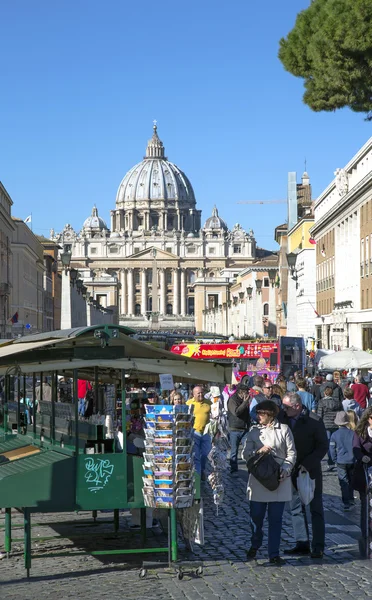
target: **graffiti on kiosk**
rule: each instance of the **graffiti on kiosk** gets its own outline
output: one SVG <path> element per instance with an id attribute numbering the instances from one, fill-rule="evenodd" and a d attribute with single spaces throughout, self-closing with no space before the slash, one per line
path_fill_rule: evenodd
<path id="1" fill-rule="evenodd" d="M 85 458 L 85 479 L 88 486 L 89 491 L 96 493 L 98 491 L 104 488 L 108 482 L 114 470 L 114 465 L 107 459 L 103 459 Z"/>

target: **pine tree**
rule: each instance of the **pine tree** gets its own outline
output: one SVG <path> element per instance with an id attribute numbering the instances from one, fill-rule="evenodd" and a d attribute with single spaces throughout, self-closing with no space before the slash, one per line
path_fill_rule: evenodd
<path id="1" fill-rule="evenodd" d="M 299 13 L 294 27 L 287 37 L 280 40 L 279 57 L 285 69 L 294 75 L 304 79 L 305 91 L 303 101 L 314 111 L 333 111 L 340 108 L 347 107 L 354 111 L 367 113 L 367 119 L 372 120 L 372 0 L 313 0 L 309 8 Z"/>

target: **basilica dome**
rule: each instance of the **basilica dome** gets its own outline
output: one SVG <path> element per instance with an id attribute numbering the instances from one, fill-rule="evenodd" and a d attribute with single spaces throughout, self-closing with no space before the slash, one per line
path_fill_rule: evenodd
<path id="1" fill-rule="evenodd" d="M 144 160 L 130 169 L 123 179 L 119 187 L 116 198 L 116 207 L 126 209 L 129 203 L 135 203 L 145 201 L 155 204 L 159 201 L 167 205 L 175 206 L 179 203 L 188 208 L 194 208 L 196 203 L 193 189 L 189 180 L 183 172 L 166 158 L 163 143 L 158 137 L 156 123 L 153 128 L 153 135 L 148 143 Z"/>
<path id="2" fill-rule="evenodd" d="M 219 216 L 217 207 L 215 205 L 212 211 L 212 216 L 207 219 L 204 226 L 204 229 L 215 230 L 228 230 L 228 228 L 226 222 Z"/>
<path id="3" fill-rule="evenodd" d="M 105 229 L 106 230 L 108 229 L 106 224 L 104 220 L 98 215 L 98 210 L 95 205 L 92 210 L 92 214 L 84 221 L 83 228 L 84 230 L 88 229 L 96 231 L 101 231 Z"/>

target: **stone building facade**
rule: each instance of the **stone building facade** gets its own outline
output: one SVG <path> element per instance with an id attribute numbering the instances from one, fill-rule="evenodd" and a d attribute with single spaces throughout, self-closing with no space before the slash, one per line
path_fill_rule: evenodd
<path id="1" fill-rule="evenodd" d="M 51 238 L 64 249 L 72 252 L 72 266 L 78 270 L 90 295 L 104 306 L 113 310 L 119 323 L 139 329 L 203 329 L 203 310 L 213 303 L 219 305 L 226 301 L 229 282 L 265 251 L 257 249 L 253 231 L 245 231 L 238 223 L 230 230 L 215 206 L 210 217 L 202 224 L 201 211 L 197 209 L 195 195 L 189 179 L 177 166 L 166 158 L 163 144 L 154 125 L 153 135 L 148 143 L 144 159 L 129 170 L 121 182 L 117 193 L 115 209 L 111 211 L 110 230 L 95 206 L 79 233 L 67 224 L 61 233 L 51 232 Z"/>
<path id="2" fill-rule="evenodd" d="M 366 349 L 372 349 L 372 179 L 372 136 L 344 168 L 337 169 L 331 182 L 316 200 L 314 212 L 315 222 L 311 232 L 316 241 L 316 289 L 317 311 L 319 316 L 316 320 L 316 335 L 319 346 L 336 350 L 354 346 Z"/>

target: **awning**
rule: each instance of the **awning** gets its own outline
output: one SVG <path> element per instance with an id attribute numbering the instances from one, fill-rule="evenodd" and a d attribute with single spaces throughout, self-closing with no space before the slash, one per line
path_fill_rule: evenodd
<path id="1" fill-rule="evenodd" d="M 72 371 L 78 368 L 80 377 L 92 378 L 94 366 L 100 370 L 100 379 L 107 382 L 113 381 L 116 377 L 120 380 L 120 370 L 124 369 L 129 374 L 143 381 L 153 381 L 153 374 L 172 374 L 175 380 L 181 382 L 194 382 L 223 383 L 231 381 L 231 366 L 206 361 L 163 359 L 145 359 L 81 360 L 77 359 L 45 362 L 41 364 L 35 363 L 23 363 L 21 357 L 17 364 L 23 374 L 54 371 L 63 372 L 68 376 L 72 376 Z M 0 375 L 4 375 L 8 367 L 0 367 Z M 117 373 L 112 373 L 113 369 Z"/>

